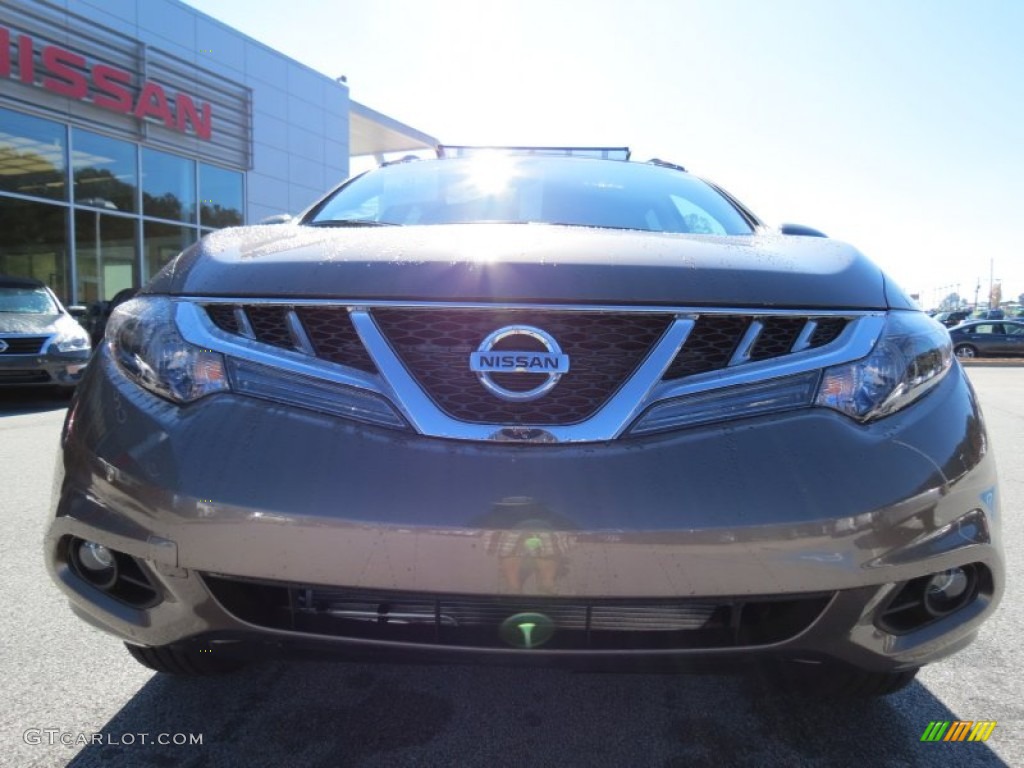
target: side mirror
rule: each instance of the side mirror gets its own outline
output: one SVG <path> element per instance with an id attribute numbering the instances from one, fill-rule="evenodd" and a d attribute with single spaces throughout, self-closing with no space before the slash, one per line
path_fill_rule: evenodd
<path id="1" fill-rule="evenodd" d="M 66 308 L 69 314 L 76 319 L 79 319 L 85 316 L 87 312 L 87 307 L 80 305 L 71 305 Z"/>
<path id="2" fill-rule="evenodd" d="M 828 236 L 819 230 L 803 225 L 792 223 L 784 223 L 779 226 L 779 230 L 781 234 L 795 236 L 818 237 L 827 238 Z"/>

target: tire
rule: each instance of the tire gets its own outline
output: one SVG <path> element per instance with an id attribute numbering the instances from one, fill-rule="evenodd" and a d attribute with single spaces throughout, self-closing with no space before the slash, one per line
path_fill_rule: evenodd
<path id="1" fill-rule="evenodd" d="M 233 658 L 213 655 L 212 650 L 204 654 L 199 648 L 167 646 L 152 647 L 138 646 L 125 643 L 126 648 L 132 657 L 142 665 L 159 673 L 183 676 L 210 676 L 230 673 L 238 670 L 244 666 L 243 662 Z"/>
<path id="2" fill-rule="evenodd" d="M 953 350 L 956 357 L 963 359 L 971 359 L 977 357 L 977 352 L 976 348 L 968 344 L 957 344 Z"/>
<path id="3" fill-rule="evenodd" d="M 915 668 L 894 672 L 872 672 L 837 663 L 808 664 L 798 663 L 788 663 L 781 672 L 785 676 L 784 684 L 791 692 L 818 697 L 863 698 L 886 696 L 904 689 L 913 681 L 919 670 Z"/>

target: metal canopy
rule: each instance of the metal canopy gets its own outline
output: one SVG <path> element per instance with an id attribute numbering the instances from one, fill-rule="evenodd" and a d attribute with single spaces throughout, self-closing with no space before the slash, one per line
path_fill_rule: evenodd
<path id="1" fill-rule="evenodd" d="M 439 142 L 433 137 L 350 99 L 349 121 L 350 125 L 350 157 L 372 155 L 381 159 L 385 153 L 420 150 L 427 149 L 434 150 Z"/>

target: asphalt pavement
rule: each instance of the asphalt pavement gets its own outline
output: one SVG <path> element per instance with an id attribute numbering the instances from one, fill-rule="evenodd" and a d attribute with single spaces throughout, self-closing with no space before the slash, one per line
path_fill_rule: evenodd
<path id="1" fill-rule="evenodd" d="M 155 675 L 136 664 L 116 641 L 76 620 L 45 573 L 41 551 L 58 436 L 66 402 L 0 392 L 0 515 L 5 522 L 0 555 L 0 616 L 0 766 L 145 766 L 195 768 L 210 766 L 844 766 L 1024 765 L 1024 600 L 1018 592 L 1024 547 L 1024 367 L 971 367 L 968 372 L 979 393 L 1002 475 L 1003 532 L 1009 568 L 1009 588 L 999 610 L 972 646 L 945 662 L 925 668 L 909 689 L 884 699 L 858 702 L 806 701 L 779 693 L 755 675 L 689 674 L 682 675 L 600 674 L 537 669 L 298 662 L 270 663 L 224 678 L 188 680 Z M 921 733 L 934 720 L 994 720 L 999 723 L 986 743 L 922 743 Z"/>

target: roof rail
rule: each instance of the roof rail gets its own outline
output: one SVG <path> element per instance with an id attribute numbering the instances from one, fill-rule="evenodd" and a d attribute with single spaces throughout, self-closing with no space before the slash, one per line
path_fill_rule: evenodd
<path id="1" fill-rule="evenodd" d="M 680 165 L 659 159 L 660 158 L 652 158 L 646 163 L 658 166 L 672 169 L 683 172 L 687 172 L 686 168 Z"/>
<path id="2" fill-rule="evenodd" d="M 392 165 L 412 162 L 420 160 L 421 158 L 415 155 L 409 154 L 399 158 L 388 161 L 381 162 L 378 167 L 384 167 Z"/>
<path id="3" fill-rule="evenodd" d="M 495 153 L 521 155 L 567 156 L 596 158 L 629 161 L 631 152 L 628 147 L 562 147 L 540 146 L 477 146 L 455 145 L 438 145 L 437 150 L 438 157 L 446 158 L 455 157 L 470 157 L 474 155 Z"/>

